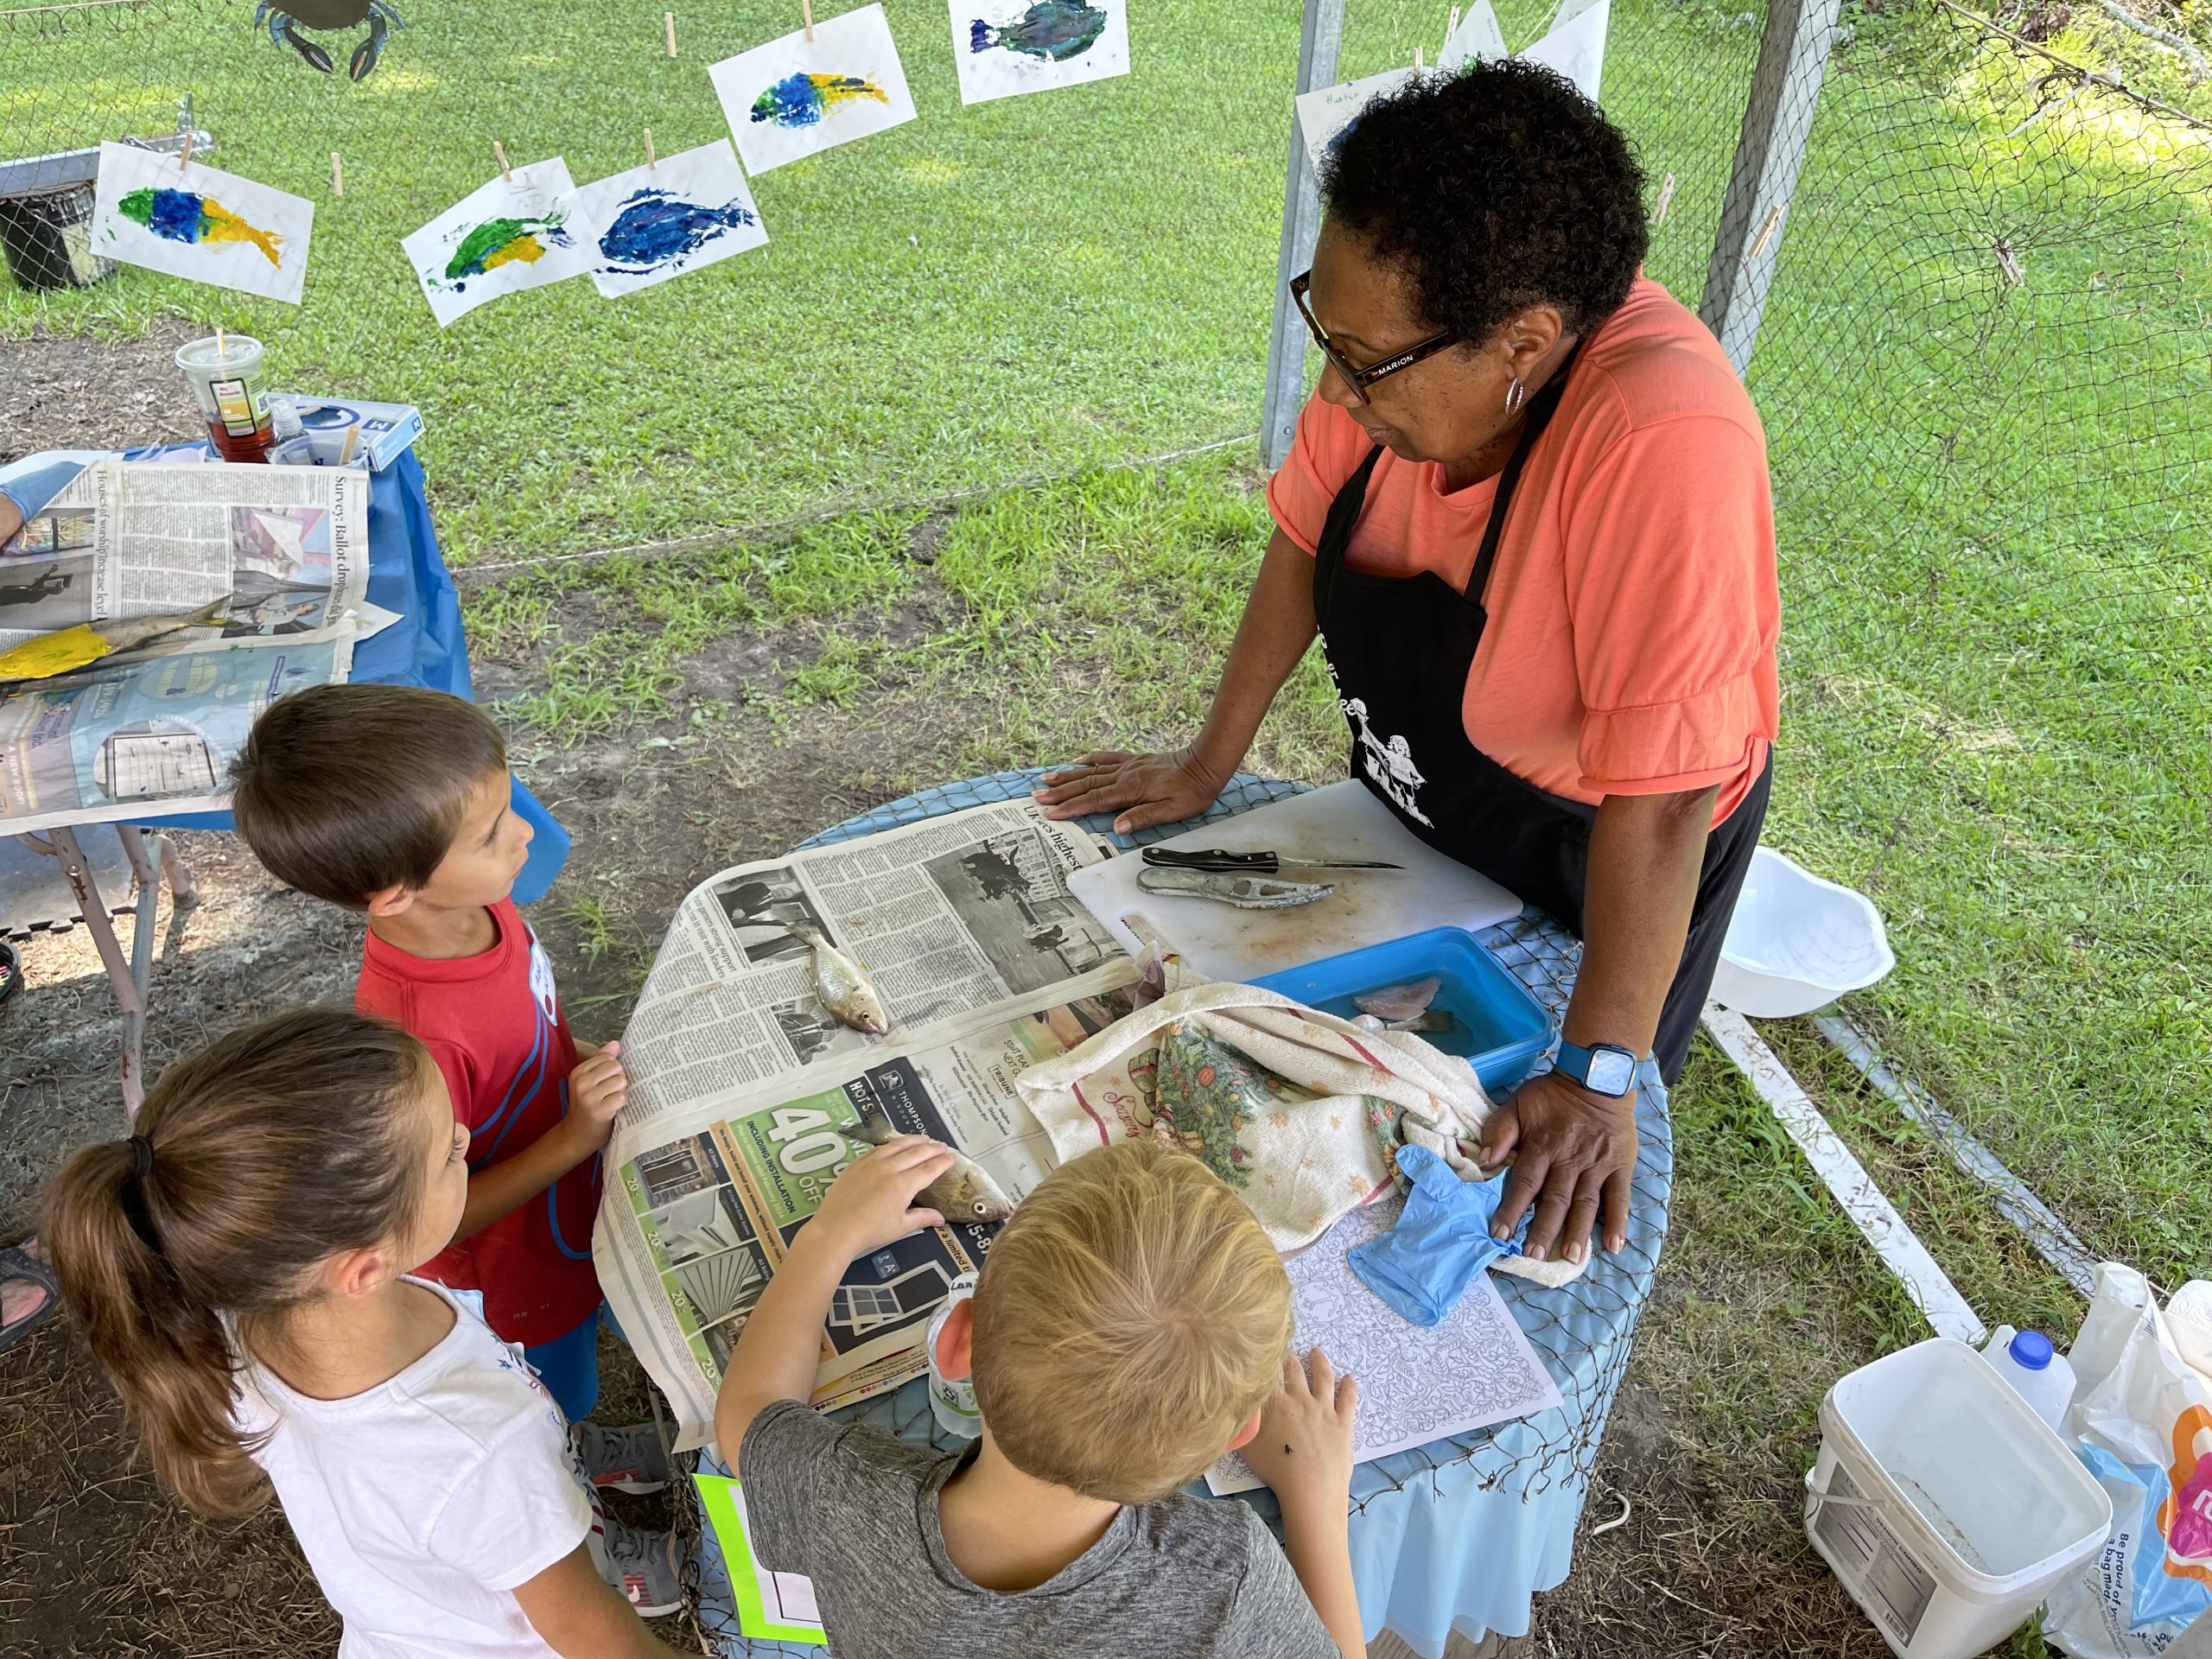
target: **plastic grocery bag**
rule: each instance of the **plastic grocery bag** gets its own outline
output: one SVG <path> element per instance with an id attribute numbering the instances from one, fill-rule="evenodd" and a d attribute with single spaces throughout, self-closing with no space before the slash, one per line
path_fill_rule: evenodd
<path id="1" fill-rule="evenodd" d="M 2192 1282 L 2161 1313 L 2143 1275 L 2117 1263 L 2102 1264 L 2095 1293 L 2070 1357 L 2078 1386 L 2063 1428 L 2112 1500 L 2114 1521 L 2104 1547 L 2052 1593 L 2045 1615 L 2045 1638 L 2075 1659 L 2142 1659 L 2174 1653 L 2179 1637 L 2212 1606 L 2212 1381 L 2189 1362 L 2212 1357 L 2212 1286 Z"/>

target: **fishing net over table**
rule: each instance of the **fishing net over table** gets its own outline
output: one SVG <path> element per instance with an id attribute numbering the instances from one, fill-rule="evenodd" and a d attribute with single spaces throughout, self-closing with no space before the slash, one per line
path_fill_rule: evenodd
<path id="1" fill-rule="evenodd" d="M 1599 1253 L 1589 1271 L 1566 1287 L 1549 1290 L 1517 1277 L 1499 1274 L 1497 1285 L 1557 1385 L 1563 1407 L 1360 1465 L 1352 1486 L 1353 1550 L 1365 1609 L 1371 1581 L 1389 1586 L 1385 1617 L 1405 1632 L 1526 1629 L 1528 1593 L 1556 1586 L 1570 1566 L 1573 1537 L 1608 1414 L 1626 1366 L 1636 1320 L 1649 1294 L 1667 1221 L 1673 1168 L 1671 1128 L 1663 1090 L 1646 1089 L 1638 1107 L 1639 1150 L 1627 1248 L 1618 1254 Z M 1580 945 L 1548 917 L 1532 910 L 1481 935 L 1483 942 L 1557 1016 L 1571 992 Z M 1039 772 L 1006 772 L 919 792 L 845 822 L 803 843 L 809 847 L 843 841 L 972 805 L 1027 797 Z M 801 1656 L 817 1650 L 743 1639 L 719 1556 L 707 1549 L 696 1554 L 702 1626 L 724 1654 Z M 950 1452 L 963 1445 L 938 1430 L 921 1379 L 850 1409 L 849 1416 Z M 1127 849 L 1297 793 L 1302 785 L 1239 774 L 1202 818 L 1126 836 L 1111 835 L 1105 815 L 1084 820 L 1086 826 Z M 1248 1497 L 1272 1524 L 1279 1520 L 1272 1494 L 1261 1491 Z"/>

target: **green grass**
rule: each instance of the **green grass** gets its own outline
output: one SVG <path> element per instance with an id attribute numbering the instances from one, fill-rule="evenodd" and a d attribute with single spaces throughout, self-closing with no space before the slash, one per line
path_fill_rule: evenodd
<path id="1" fill-rule="evenodd" d="M 771 677 L 778 707 L 862 708 L 881 683 L 989 689 L 999 720 L 972 747 L 978 764 L 1061 754 L 1111 728 L 1167 741 L 1199 716 L 1266 522 L 1234 450 L 1147 474 L 1110 467 L 1256 426 L 1296 36 L 1294 5 L 1152 0 L 1137 15 L 1128 79 L 962 110 L 937 0 L 888 0 L 921 119 L 760 180 L 769 248 L 619 302 L 575 283 L 502 302 L 439 332 L 403 260 L 398 238 L 488 177 L 494 137 L 518 160 L 563 153 L 580 181 L 636 163 L 647 124 L 664 154 L 722 134 L 704 64 L 789 28 L 785 7 L 719 0 L 681 9 L 683 58 L 665 58 L 652 12 L 599 0 L 467 8 L 423 0 L 368 84 L 324 80 L 245 29 L 238 0 L 168 0 L 158 34 L 124 21 L 59 34 L 18 24 L 0 34 L 0 127 L 34 150 L 164 126 L 188 87 L 227 166 L 317 200 L 316 251 L 303 307 L 251 302 L 136 270 L 73 296 L 0 295 L 0 331 L 135 332 L 168 315 L 260 334 L 283 383 L 417 401 L 440 525 L 457 561 L 510 561 L 825 512 L 796 534 L 741 536 L 700 556 L 542 566 L 474 598 L 487 649 L 549 648 L 515 714 L 557 743 L 675 720 L 671 742 L 728 716 L 747 693 L 692 694 L 685 666 L 732 630 L 785 630 L 806 646 Z M 2177 1279 L 2206 1265 L 2212 1004 L 2206 708 L 2212 696 L 2204 327 L 2212 271 L 2201 142 L 2149 134 L 2092 99 L 2014 132 L 2031 76 L 1897 8 L 1868 16 L 1830 77 L 1751 384 L 1770 429 L 1785 578 L 1785 745 L 1770 837 L 1884 905 L 1901 967 L 1857 1005 L 1901 1056 L 2101 1248 Z M 1606 97 L 1674 197 L 1649 268 L 1688 300 L 1698 295 L 1759 22 L 1716 4 L 1617 0 Z M 1443 5 L 1356 7 L 1343 73 L 1401 62 L 1441 37 Z M 1270 730 L 1277 764 L 1319 772 L 1336 744 L 1310 667 Z M 934 498 L 1039 475 L 1058 480 L 963 500 L 941 526 L 930 574 L 904 557 Z M 1545 7 L 1516 0 L 1507 32 L 1527 40 Z M 327 199 L 330 149 L 346 153 L 347 195 Z M 2018 250 L 2024 285 L 2005 279 L 1997 243 Z"/>
<path id="2" fill-rule="evenodd" d="M 320 77 L 248 27 L 240 0 L 168 0 L 69 30 L 0 22 L 0 143 L 30 153 L 168 128 L 183 92 L 219 143 L 213 163 L 314 200 L 317 215 L 304 303 L 261 302 L 132 269 L 79 294 L 32 296 L 0 283 L 0 330 L 134 331 L 165 314 L 263 338 L 276 384 L 419 403 L 429 426 L 421 447 L 449 552 L 460 562 L 665 537 L 820 506 L 917 497 L 1179 448 L 1257 429 L 1297 41 L 1298 7 L 1274 0 L 1155 0 L 1134 21 L 1130 76 L 1074 91 L 960 106 L 944 0 L 889 0 L 887 10 L 920 114 L 913 124 L 765 175 L 755 186 L 770 245 L 641 295 L 605 302 L 582 279 L 494 303 L 441 332 L 417 289 L 399 240 L 493 175 L 495 137 L 516 162 L 562 154 L 580 183 L 641 162 L 646 125 L 663 155 L 727 135 L 706 65 L 796 26 L 795 5 L 706 0 L 679 8 L 680 59 L 665 57 L 658 12 L 605 0 L 512 0 L 495 7 L 418 0 L 369 81 Z M 1649 79 L 1653 170 L 1683 174 L 1661 259 L 1680 277 L 1699 272 L 1735 125 L 1730 96 L 1695 97 L 1747 67 L 1756 30 L 1721 30 L 1717 55 L 1694 25 L 1705 13 L 1644 0 L 1617 26 L 1652 49 L 1649 70 L 1622 54 L 1620 84 Z M 1346 75 L 1405 61 L 1442 39 L 1446 6 L 1389 0 L 1358 8 L 1344 46 Z M 1515 0 L 1508 24 L 1521 39 L 1548 10 L 1540 0 Z M 328 152 L 345 156 L 346 195 L 330 199 Z"/>

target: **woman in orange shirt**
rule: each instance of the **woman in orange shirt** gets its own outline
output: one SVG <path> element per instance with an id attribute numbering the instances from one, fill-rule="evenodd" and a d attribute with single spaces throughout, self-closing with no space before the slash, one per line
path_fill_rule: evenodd
<path id="1" fill-rule="evenodd" d="M 1174 754 L 1096 753 L 1046 779 L 1038 796 L 1056 818 L 1110 810 L 1121 831 L 1186 818 L 1211 802 L 1240 765 L 1272 700 L 1318 632 L 1351 735 L 1351 770 L 1419 836 L 1560 918 L 1586 941 L 1558 1064 L 1500 1106 L 1485 1131 L 1485 1162 L 1515 1164 L 1497 1223 L 1503 1236 L 1534 1203 L 1528 1253 L 1580 1260 L 1599 1217 L 1609 1249 L 1625 1240 L 1638 1084 L 1679 1075 L 1764 817 L 1778 715 L 1775 549 L 1763 435 L 1749 397 L 1708 330 L 1640 270 L 1648 239 L 1640 172 L 1624 137 L 1562 79 L 1510 61 L 1421 79 L 1370 106 L 1337 143 L 1322 179 L 1326 209 L 1312 270 L 1292 287 L 1327 366 L 1268 495 L 1276 525 L 1203 733 Z"/>

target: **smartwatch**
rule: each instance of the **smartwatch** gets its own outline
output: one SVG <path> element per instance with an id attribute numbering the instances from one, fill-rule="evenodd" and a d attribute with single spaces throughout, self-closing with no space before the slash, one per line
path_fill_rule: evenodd
<path id="1" fill-rule="evenodd" d="M 1630 1051 L 1615 1045 L 1599 1043 L 1585 1048 L 1561 1039 L 1554 1069 L 1571 1078 L 1595 1095 L 1618 1099 L 1627 1096 L 1635 1089 L 1638 1059 Z"/>

